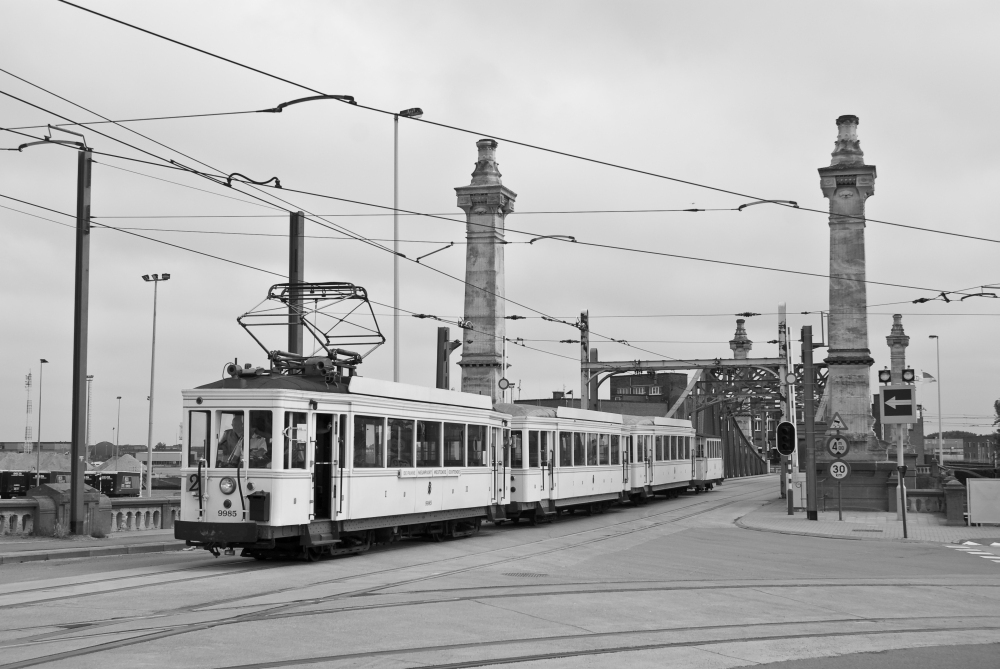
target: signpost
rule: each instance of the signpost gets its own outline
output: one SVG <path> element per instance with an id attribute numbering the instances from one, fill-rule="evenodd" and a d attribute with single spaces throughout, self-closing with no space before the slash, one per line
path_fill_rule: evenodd
<path id="1" fill-rule="evenodd" d="M 829 473 L 833 478 L 837 480 L 838 490 L 838 520 L 842 522 L 842 491 L 841 486 L 842 482 L 850 473 L 850 467 L 848 463 L 838 459 L 829 464 Z M 840 439 L 839 436 L 830 439 Z"/>
<path id="2" fill-rule="evenodd" d="M 888 424 L 903 425 L 916 423 L 916 408 L 915 385 L 902 385 L 886 385 L 882 387 L 879 402 L 882 424 Z M 898 516 L 903 522 L 904 538 L 908 538 L 906 523 L 906 495 L 904 478 L 906 470 L 904 462 L 904 432 L 900 428 L 897 432 L 897 451 L 898 493 L 897 497 L 898 511 Z"/>
<path id="3" fill-rule="evenodd" d="M 850 450 L 849 442 L 838 434 L 837 435 L 829 437 L 826 444 L 828 452 L 835 458 L 843 458 Z"/>

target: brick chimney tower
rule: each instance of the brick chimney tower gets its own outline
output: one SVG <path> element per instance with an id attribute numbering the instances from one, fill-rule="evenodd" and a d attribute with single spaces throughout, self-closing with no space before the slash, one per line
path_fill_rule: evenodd
<path id="1" fill-rule="evenodd" d="M 901 320 L 902 314 L 894 314 L 892 327 L 890 335 L 885 338 L 890 349 L 891 363 L 890 362 L 891 380 L 892 384 L 903 384 L 902 372 L 905 367 L 905 351 L 909 343 L 909 337 L 905 335 Z M 904 441 L 904 446 L 908 445 L 909 425 L 885 425 L 886 439 L 890 444 L 896 445 L 898 432 L 902 429 Z"/>
<path id="2" fill-rule="evenodd" d="M 467 214 L 467 229 L 466 282 L 464 308 L 465 319 L 473 327 L 462 331 L 463 344 L 460 365 L 462 369 L 461 391 L 469 393 L 487 395 L 498 401 L 500 394 L 498 383 L 503 376 L 503 345 L 505 334 L 504 222 L 506 215 L 512 212 L 516 193 L 503 186 L 495 155 L 497 142 L 491 139 L 482 139 L 477 142 L 478 156 L 470 185 L 456 188 L 459 207 Z"/>
<path id="3" fill-rule="evenodd" d="M 829 201 L 830 251 L 829 336 L 828 367 L 829 404 L 826 414 L 828 423 L 837 412 L 846 424 L 847 429 L 842 435 L 852 444 L 847 460 L 872 460 L 877 444 L 871 429 L 873 421 L 870 411 L 870 367 L 873 363 L 868 346 L 865 238 L 865 200 L 874 194 L 875 166 L 865 165 L 857 134 L 858 116 L 846 115 L 837 119 L 838 134 L 830 166 L 819 169 L 822 193 Z"/>

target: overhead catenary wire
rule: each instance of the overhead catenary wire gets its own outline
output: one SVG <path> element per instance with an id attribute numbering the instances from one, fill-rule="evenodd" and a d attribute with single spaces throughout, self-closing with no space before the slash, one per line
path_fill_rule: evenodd
<path id="1" fill-rule="evenodd" d="M 165 162 L 168 162 L 177 168 L 192 172 L 199 176 L 206 178 L 216 183 L 222 184 L 221 177 L 221 172 L 214 168 L 185 154 L 181 154 L 220 173 L 216 175 L 209 175 L 182 165 L 173 160 L 167 161 L 161 157 L 143 149 L 141 149 L 119 139 L 113 137 L 94 129 L 94 132 L 134 149 Z M 823 275 L 792 270 L 783 270 L 758 266 L 753 266 L 740 263 L 735 263 L 724 261 L 719 261 L 709 260 L 687 256 L 683 256 L 676 254 L 670 254 L 659 252 L 651 252 L 655 255 L 659 255 L 667 257 L 675 257 L 694 260 L 698 260 L 738 266 L 750 267 L 756 269 L 768 269 L 774 271 L 782 271 L 795 274 L 816 276 L 826 278 L 831 278 L 827 275 Z M 366 238 L 340 226 L 331 227 L 330 222 L 321 222 L 313 218 L 309 219 L 326 227 L 339 230 L 386 252 L 394 253 L 391 249 L 367 239 Z M 315 195 L 319 197 L 327 197 L 333 199 L 382 208 L 391 210 L 391 207 L 387 207 L 340 198 L 293 189 L 284 188 L 283 190 L 310 195 Z M 591 331 L 594 336 L 605 338 L 609 340 L 624 344 L 638 350 L 663 357 L 671 357 L 640 347 L 629 344 L 624 340 L 621 340 Z M 0 90 L 0 93 L 29 105 L 40 110 L 54 115 L 66 121 L 73 121 L 56 113 L 34 104 L 23 100 Z M 462 283 L 466 285 L 470 285 L 466 281 L 431 266 L 417 263 L 441 275 Z M 615 247 L 610 245 L 606 245 L 591 243 L 582 243 L 585 245 L 606 248 L 615 248 L 619 250 L 646 253 L 651 253 L 641 249 L 630 249 L 623 247 Z M 511 303 L 539 314 L 544 313 L 510 299 L 505 296 L 495 295 L 499 298 Z M 254 182 L 236 180 L 236 183 L 241 183 L 257 191 L 262 193 L 260 186 L 265 185 Z M 937 290 L 897 284 L 889 284 L 883 283 L 880 285 L 888 285 L 898 287 L 909 288 L 919 290 Z M 57 97 L 63 100 L 80 107 L 91 113 L 95 113 L 75 103 L 53 93 Z M 270 197 L 285 203 L 291 205 L 288 201 L 271 194 Z M 233 180 L 232 175 L 227 179 L 225 185 L 232 187 Z M 159 143 L 155 140 L 151 140 L 172 151 L 177 151 Z M 239 191 L 249 196 L 260 199 L 244 191 Z M 570 242 L 566 240 L 555 240 L 570 243 L 577 243 L 576 241 Z M 881 282 L 864 281 L 867 283 L 877 284 Z M 491 293 L 477 286 L 476 288 L 485 292 Z M 121 156 L 117 156 L 125 159 L 134 160 L 131 158 Z M 163 166 L 158 163 L 149 163 L 154 165 Z M 144 137 L 140 132 L 135 134 Z M 740 195 L 743 197 L 749 197 L 751 196 Z M 521 234 L 529 234 L 522 231 Z M 144 163 L 150 161 L 140 161 Z M 448 221 L 454 219 L 444 219 Z M 421 213 L 419 212 L 409 212 L 412 213 Z M 849 278 L 846 280 L 855 280 Z M 98 114 L 96 115 L 106 118 Z M 42 90 L 46 90 L 39 87 Z"/>
<path id="2" fill-rule="evenodd" d="M 800 206 L 795 203 L 751 195 L 720 187 L 665 175 L 650 171 L 549 148 L 492 134 L 434 121 L 421 117 L 400 117 L 415 122 L 422 123 L 476 136 L 485 137 L 527 148 L 612 168 L 762 202 L 770 202 L 779 206 L 828 215 L 828 211 Z M 57 0 L 62 3 L 208 56 L 319 95 L 328 95 L 314 88 L 177 40 L 66 0 Z M 860 216 L 842 214 L 841 216 L 880 224 L 985 242 L 1000 243 L 1000 239 L 996 239 L 887 221 Z M 349 103 L 344 100 L 338 100 L 344 104 L 385 115 L 398 116 L 397 112 L 360 104 L 352 99 Z"/>

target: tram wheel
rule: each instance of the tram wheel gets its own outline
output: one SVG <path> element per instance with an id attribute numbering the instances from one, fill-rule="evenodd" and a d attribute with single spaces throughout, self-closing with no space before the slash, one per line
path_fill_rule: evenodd
<path id="1" fill-rule="evenodd" d="M 528 519 L 531 526 L 537 526 L 539 521 L 538 522 L 538 517 L 537 512 L 535 512 L 530 515 Z"/>
<path id="2" fill-rule="evenodd" d="M 305 550 L 305 559 L 309 562 L 315 562 L 319 560 L 322 556 L 323 552 L 322 548 L 316 547 L 307 547 Z"/>

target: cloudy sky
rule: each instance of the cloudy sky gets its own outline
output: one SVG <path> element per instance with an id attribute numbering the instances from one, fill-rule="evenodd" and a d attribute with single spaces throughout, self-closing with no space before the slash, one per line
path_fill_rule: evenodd
<path id="1" fill-rule="evenodd" d="M 426 119 L 475 131 L 471 134 L 413 121 L 400 121 L 400 206 L 424 213 L 459 214 L 453 188 L 469 183 L 480 132 L 732 191 L 826 210 L 816 169 L 829 163 L 838 115 L 857 114 L 864 158 L 879 171 L 867 214 L 879 220 L 1000 240 L 996 223 L 998 20 L 997 3 L 845 2 L 832 6 L 797 2 L 134 2 L 81 0 L 90 8 L 329 94 L 351 94 L 363 105 L 391 111 L 420 106 Z M 820 274 L 829 271 L 826 215 L 763 205 L 742 212 L 540 213 L 656 209 L 733 209 L 749 199 L 501 142 L 497 152 L 505 185 L 518 194 L 506 247 L 507 297 L 536 310 L 569 319 L 588 309 L 602 359 L 728 357 L 736 312 L 757 312 L 746 324 L 757 356 L 776 356 L 777 304 L 785 301 L 795 333 L 829 305 L 826 279 L 549 241 L 523 244 L 536 235 L 571 235 L 582 241 Z M 111 439 L 120 394 L 122 442 L 145 442 L 153 295 L 141 274 L 171 272 L 159 295 L 155 440 L 177 440 L 181 390 L 218 379 L 227 360 L 266 364 L 264 354 L 235 322 L 280 278 L 104 228 L 93 232 L 89 372 L 95 375 L 92 440 Z M 0 128 L 98 118 L 11 75 L 112 119 L 259 110 L 311 93 L 51 0 L 1 1 L 0 80 L 0 98 Z M 295 106 L 283 112 L 127 123 L 158 144 L 108 124 L 84 132 L 96 151 L 162 163 L 162 158 L 261 180 L 276 176 L 289 188 L 384 206 L 392 205 L 392 116 L 329 101 Z M 996 243 L 870 223 L 867 232 L 868 279 L 907 287 L 868 285 L 870 347 L 878 369 L 887 363 L 891 313 L 904 313 L 909 365 L 936 374 L 932 334 L 940 335 L 945 428 L 987 431 L 993 400 L 1000 396 L 1000 363 L 995 353 L 1000 302 L 985 298 L 912 304 L 918 297 L 1000 283 Z M 24 436 L 25 375 L 46 357 L 42 437 L 69 439 L 72 354 L 74 236 L 72 229 L 18 211 L 70 224 L 68 217 L 0 197 L 0 297 L 4 322 L 0 335 L 0 440 Z M 119 158 L 95 156 L 92 199 L 94 220 L 282 275 L 287 269 L 287 216 L 280 208 L 193 175 Z M 507 332 L 543 352 L 512 346 L 510 376 L 527 399 L 578 386 L 577 346 L 557 342 L 578 335 L 569 327 L 531 318 L 510 323 Z M 62 212 L 74 212 L 76 156 L 69 148 L 41 147 L 0 153 L 0 194 Z M 308 223 L 306 280 L 355 282 L 384 304 L 392 302 L 392 255 Z M 463 285 L 441 274 L 403 262 L 401 307 L 454 320 L 462 315 Z M 369 206 L 285 192 L 286 201 L 372 240 L 392 239 L 392 218 Z M 433 386 L 436 322 L 404 317 L 401 335 L 403 382 Z M 413 258 L 465 237 L 462 223 L 411 216 L 401 218 L 402 252 Z M 456 246 L 423 261 L 454 276 L 464 272 L 464 246 Z M 392 350 L 388 344 L 367 358 L 364 375 L 392 378 Z M 924 386 L 921 401 L 936 420 L 935 386 Z M 1 131 L 0 148 L 31 140 Z M 383 330 L 392 333 L 387 309 L 375 307 Z M 603 337 L 626 339 L 635 347 L 601 341 Z M 507 314 L 536 315 L 512 304 Z"/>

